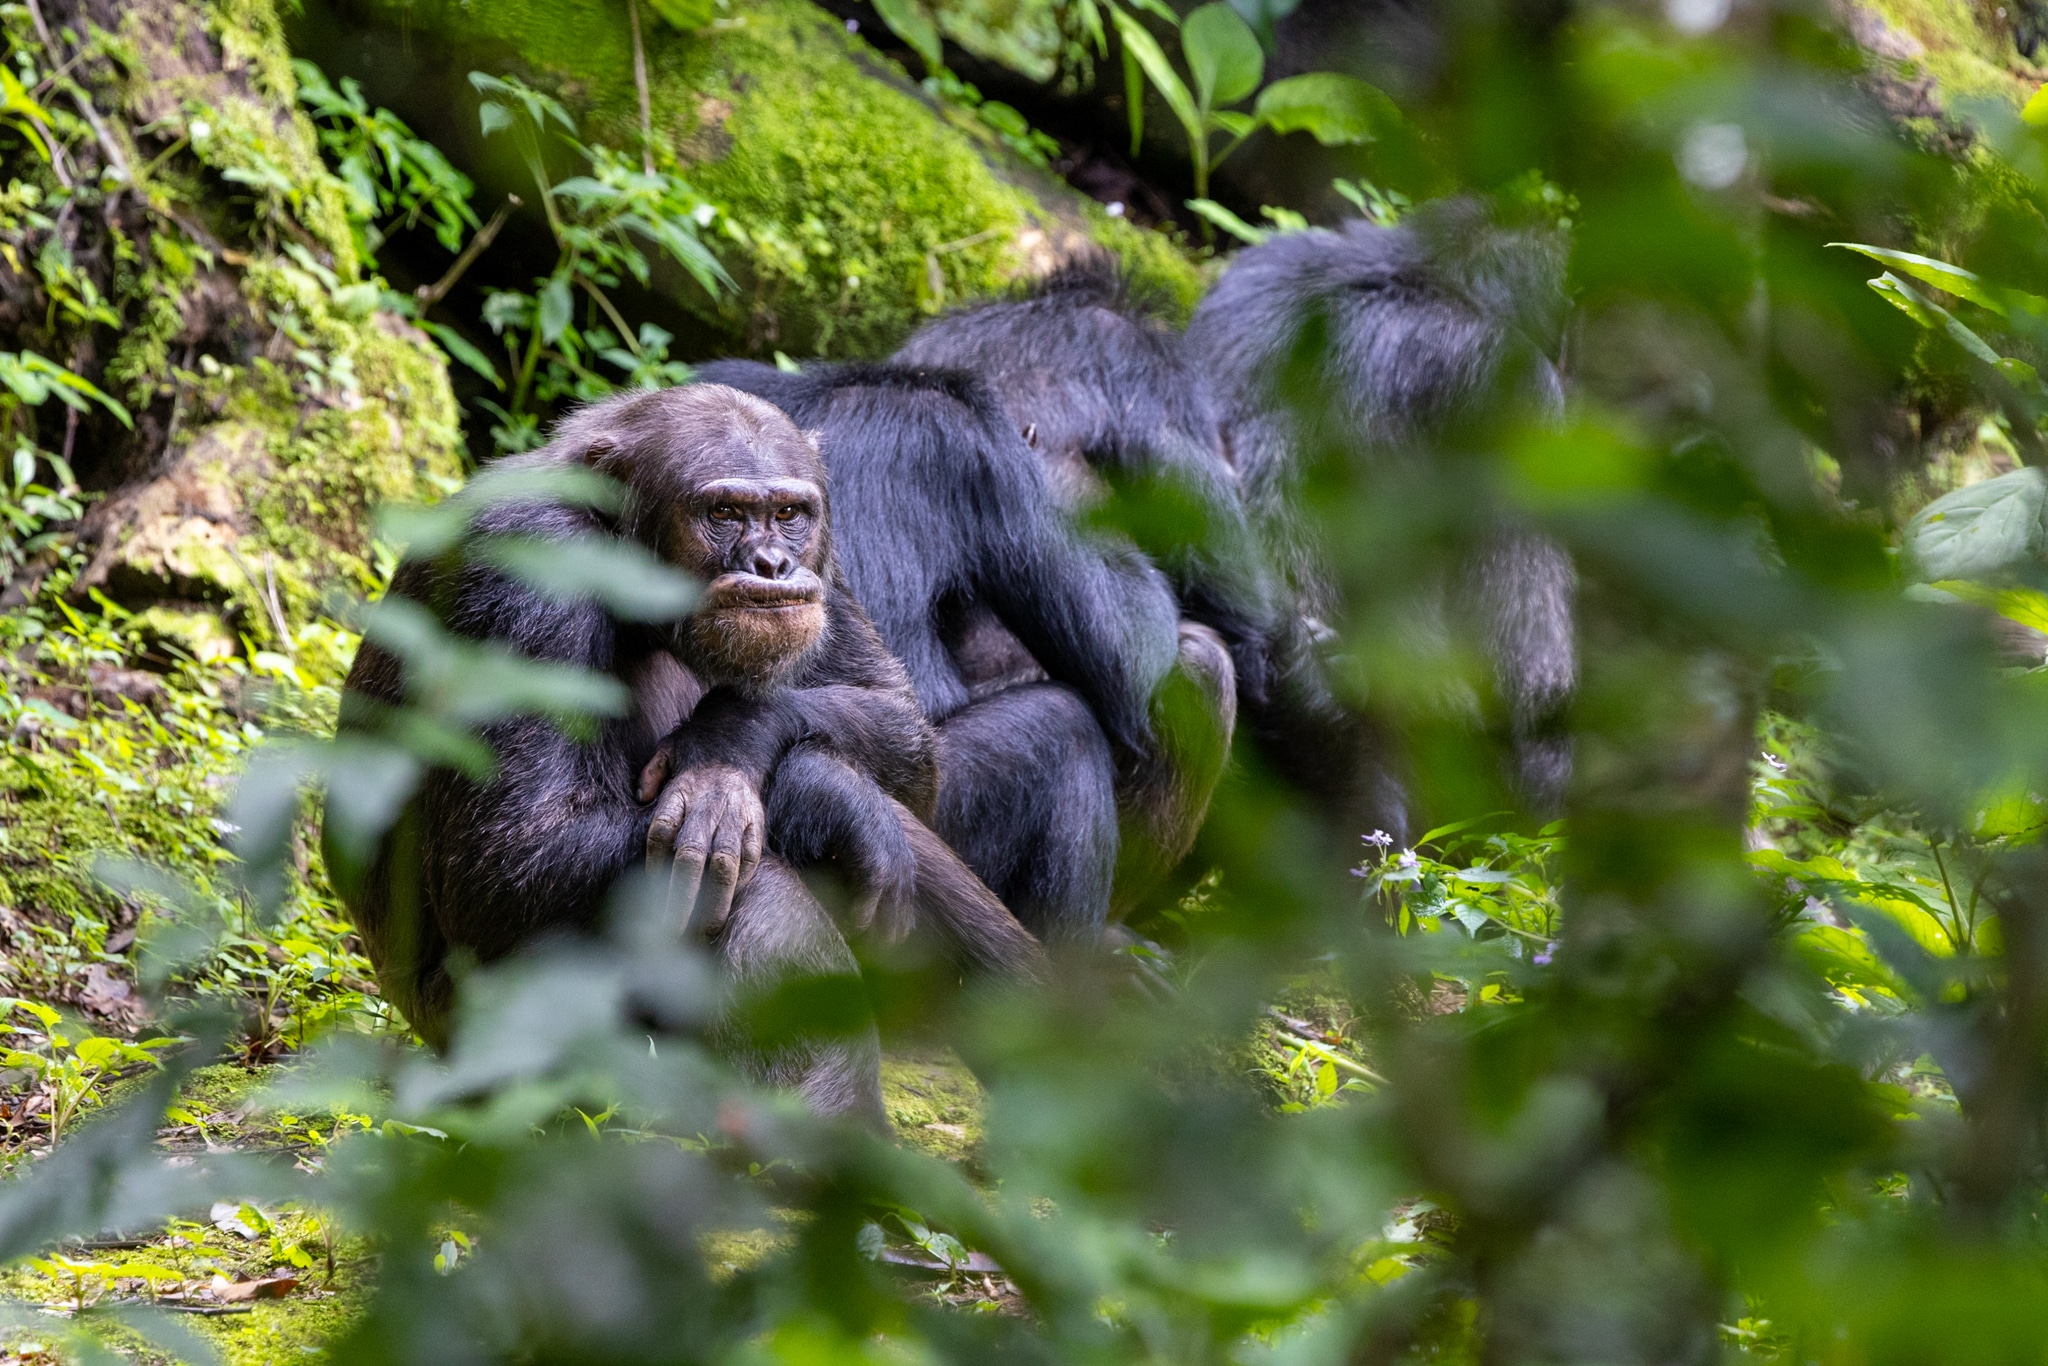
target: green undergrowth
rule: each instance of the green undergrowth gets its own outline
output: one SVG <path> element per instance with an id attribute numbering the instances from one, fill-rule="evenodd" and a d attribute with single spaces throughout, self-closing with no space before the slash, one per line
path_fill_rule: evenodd
<path id="1" fill-rule="evenodd" d="M 125 1306 L 154 1306 L 194 1332 L 231 1366 L 262 1366 L 307 1359 L 346 1330 L 367 1303 L 377 1261 L 370 1242 L 337 1227 L 320 1211 L 288 1204 L 272 1207 L 221 1204 L 155 1229 L 65 1244 L 0 1272 L 0 1295 L 50 1318 L 48 1332 L 22 1328 L 0 1334 L 0 1345 L 32 1361 L 37 1346 L 60 1353 L 71 1347 L 67 1337 L 82 1307 L 103 1342 L 137 1363 L 167 1363 L 173 1359 L 134 1334 L 104 1326 L 106 1313 Z M 263 1106 L 261 1092 L 285 1070 L 275 1066 L 218 1065 L 197 1069 L 182 1084 L 158 1134 L 158 1146 L 177 1155 L 222 1151 L 265 1153 L 304 1166 L 317 1166 L 334 1139 L 368 1126 L 367 1118 L 347 1115 L 298 1115 Z M 239 1299 L 233 1285 L 262 1284 L 262 1292 Z M 140 1083 L 137 1077 L 113 1087 L 112 1101 Z"/>
<path id="2" fill-rule="evenodd" d="M 270 732 L 329 728 L 355 637 L 325 621 L 292 630 L 291 655 L 248 647 L 248 658 L 175 659 L 161 672 L 145 668 L 174 649 L 141 618 L 104 601 L 89 611 L 73 608 L 54 590 L 39 603 L 0 617 L 0 725 L 15 737 L 0 755 L 0 926 L 8 936 L 0 992 L 78 1008 L 120 1026 L 137 1022 L 140 1002 L 125 998 L 125 986 L 148 970 L 153 953 L 189 959 L 177 979 L 185 990 L 234 1000 L 244 1015 L 241 1047 L 254 1060 L 296 1047 L 330 1026 L 381 1027 L 384 1013 L 370 992 L 370 971 L 320 868 L 317 840 L 302 837 L 293 885 L 281 916 L 266 923 L 251 914 L 235 880 L 222 808 L 252 748 Z"/>

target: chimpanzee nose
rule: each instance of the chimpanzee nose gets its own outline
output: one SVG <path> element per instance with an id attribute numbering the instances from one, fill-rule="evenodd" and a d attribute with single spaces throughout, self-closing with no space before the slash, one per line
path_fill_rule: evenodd
<path id="1" fill-rule="evenodd" d="M 759 577 L 775 580 L 787 578 L 796 567 L 797 559 L 779 547 L 765 547 L 756 550 L 754 557 L 754 572 Z"/>

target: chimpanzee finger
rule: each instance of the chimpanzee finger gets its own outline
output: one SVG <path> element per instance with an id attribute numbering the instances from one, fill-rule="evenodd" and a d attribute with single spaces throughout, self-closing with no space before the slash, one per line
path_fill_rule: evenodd
<path id="1" fill-rule="evenodd" d="M 735 890 L 744 890 L 751 882 L 763 857 L 764 847 L 761 825 L 757 822 L 751 822 L 746 825 L 742 838 L 739 869 Z"/>
<path id="2" fill-rule="evenodd" d="M 637 796 L 641 804 L 653 801 L 660 793 L 671 772 L 672 760 L 667 747 L 659 748 L 642 770 L 638 781 Z"/>
<path id="3" fill-rule="evenodd" d="M 730 911 L 734 899 L 740 865 L 743 829 L 727 823 L 721 826 L 714 839 L 706 866 L 707 880 L 703 893 L 709 903 L 705 921 L 708 934 L 722 925 Z"/>
<path id="4" fill-rule="evenodd" d="M 704 803 L 692 812 L 676 837 L 673 879 L 671 885 L 671 906 L 684 910 L 688 916 L 685 929 L 685 939 L 708 934 L 715 926 L 707 923 L 699 902 L 715 814 L 709 810 L 711 803 Z"/>
<path id="5" fill-rule="evenodd" d="M 689 815 L 689 796 L 679 788 L 673 788 L 662 794 L 655 809 L 646 840 L 646 852 L 650 869 L 658 871 L 663 861 L 671 856 L 679 831 Z"/>

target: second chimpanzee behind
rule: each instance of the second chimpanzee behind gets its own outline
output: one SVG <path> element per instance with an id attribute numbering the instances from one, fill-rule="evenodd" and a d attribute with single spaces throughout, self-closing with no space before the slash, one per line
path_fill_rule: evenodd
<path id="1" fill-rule="evenodd" d="M 770 404 L 715 385 L 623 397 L 571 416 L 546 449 L 516 460 L 523 465 L 586 464 L 626 485 L 629 500 L 615 524 L 588 510 L 550 502 L 503 503 L 478 517 L 476 534 L 556 542 L 617 532 L 707 582 L 701 603 L 682 621 L 649 626 L 617 621 L 593 600 L 545 595 L 474 558 L 456 568 L 416 561 L 401 571 L 392 592 L 437 607 L 455 633 L 504 643 L 524 656 L 610 674 L 632 689 L 633 713 L 581 744 L 545 718 L 519 717 L 486 728 L 499 771 L 484 784 L 443 769 L 428 776 L 408 824 L 419 864 L 416 893 L 391 839 L 366 874 L 343 887 L 387 995 L 430 1040 L 445 1036 L 451 992 L 449 954 L 460 949 L 489 962 L 551 933 L 592 930 L 612 882 L 644 856 L 675 869 L 677 918 L 714 937 L 718 953 L 743 981 L 856 970 L 845 940 L 795 872 L 833 862 L 855 886 L 857 912 L 928 925 L 965 961 L 1003 973 L 1033 975 L 1043 960 L 1037 945 L 926 825 L 935 795 L 934 741 L 904 674 L 845 587 L 832 550 L 823 470 L 812 442 Z M 881 1118 L 877 1051 L 870 1037 L 743 1058 L 768 1078 L 795 1085 L 821 1110 Z M 372 643 L 361 651 L 348 683 L 343 726 L 374 726 L 406 693 L 400 661 Z"/>
<path id="2" fill-rule="evenodd" d="M 985 384 L 967 371 L 894 365 L 813 364 L 794 374 L 749 361 L 703 366 L 701 377 L 759 394 L 818 432 L 832 476 L 847 575 L 889 647 L 901 658 L 939 735 L 940 785 L 935 827 L 1030 929 L 1050 939 L 1092 940 L 1104 928 L 1119 885 L 1147 880 L 1184 853 L 1201 821 L 1227 749 L 1235 715 L 1232 658 L 1211 632 L 1182 624 L 1171 583 L 1131 546 L 1078 533 L 1042 463 Z M 1191 706 L 1159 705 L 1175 675 L 1190 684 Z"/>

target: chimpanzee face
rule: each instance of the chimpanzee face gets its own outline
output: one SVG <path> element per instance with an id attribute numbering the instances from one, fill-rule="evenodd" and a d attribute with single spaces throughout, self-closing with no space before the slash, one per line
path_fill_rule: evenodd
<path id="1" fill-rule="evenodd" d="M 827 552 L 825 500 L 822 488 L 814 481 L 784 476 L 711 478 L 698 485 L 676 511 L 668 534 L 670 558 L 707 581 L 700 605 L 678 628 L 678 653 L 709 682 L 753 688 L 773 686 L 790 675 L 822 638 L 827 620 L 824 569 Z"/>
<path id="2" fill-rule="evenodd" d="M 684 524 L 673 531 L 690 544 L 684 556 L 719 574 L 742 574 L 777 582 L 787 581 L 800 569 L 815 569 L 818 530 L 824 523 L 823 491 L 812 481 L 787 478 L 714 479 L 700 486 L 691 507 L 682 510 Z"/>

